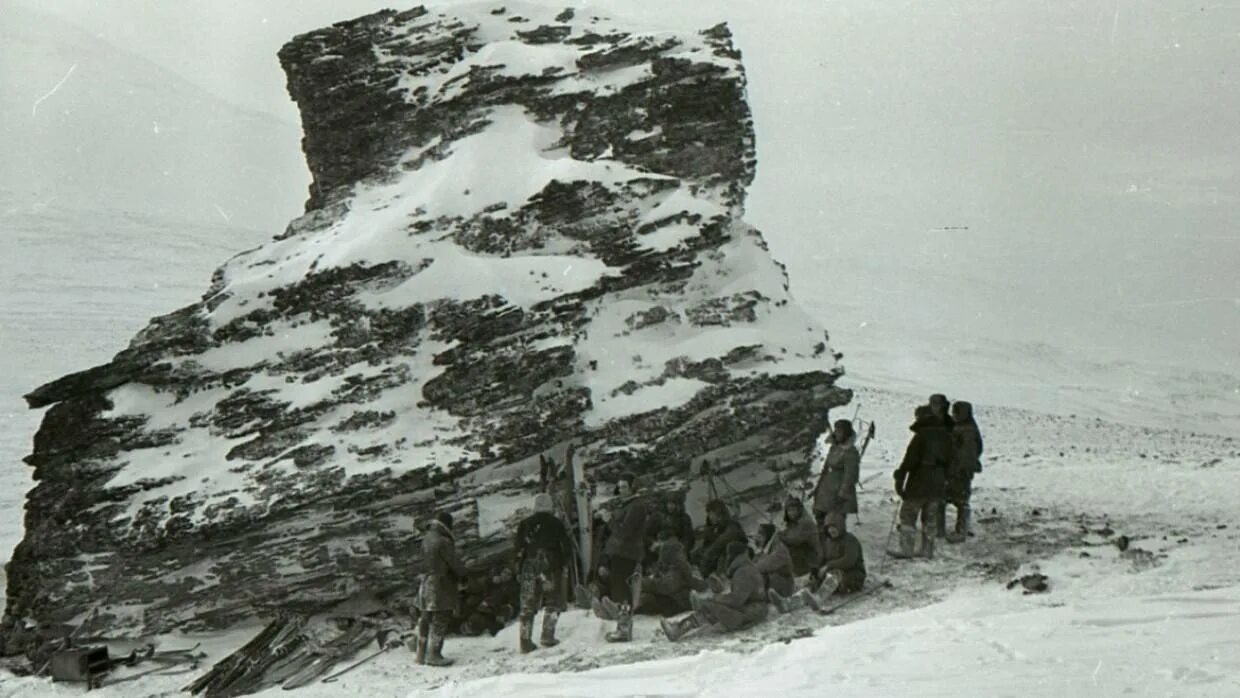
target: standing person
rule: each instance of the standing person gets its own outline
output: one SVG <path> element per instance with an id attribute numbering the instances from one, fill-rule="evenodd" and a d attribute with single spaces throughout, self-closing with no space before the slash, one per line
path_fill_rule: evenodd
<path id="1" fill-rule="evenodd" d="M 921 519 L 921 556 L 933 558 L 934 542 L 934 529 L 939 503 L 944 495 L 945 474 L 952 458 L 952 445 L 950 432 L 934 414 L 929 405 L 916 408 L 914 424 L 909 427 L 913 434 L 900 466 L 893 474 L 896 492 L 903 500 L 899 510 L 900 526 L 900 551 L 888 551 L 896 558 L 910 558 L 914 556 L 918 519 Z"/>
<path id="2" fill-rule="evenodd" d="M 554 504 L 551 495 L 542 492 L 534 498 L 534 513 L 522 520 L 518 526 L 515 544 L 517 566 L 520 581 L 519 650 L 522 654 L 541 647 L 556 646 L 555 630 L 559 614 L 565 610 L 567 597 L 565 579 L 568 565 L 573 564 L 572 544 L 563 522 L 553 514 Z M 539 646 L 532 642 L 534 616 L 541 610 L 543 614 Z"/>
<path id="3" fill-rule="evenodd" d="M 726 562 L 725 556 L 726 546 L 732 542 L 746 542 L 746 536 L 740 524 L 733 517 L 727 506 L 722 500 L 715 499 L 708 502 L 706 506 L 707 524 L 703 531 L 696 557 L 697 566 L 704 578 L 723 571 L 719 568 Z"/>
<path id="4" fill-rule="evenodd" d="M 418 593 L 420 614 L 417 629 L 418 640 L 416 654 L 416 663 L 434 666 L 450 666 L 454 661 L 442 656 L 442 649 L 446 633 L 452 617 L 459 612 L 460 600 L 458 585 L 467 576 L 467 571 L 457 554 L 454 536 L 452 532 L 453 518 L 449 512 L 439 512 L 429 526 L 422 540 L 422 562 L 426 570 Z"/>
<path id="5" fill-rule="evenodd" d="M 856 433 L 850 420 L 840 419 L 835 422 L 829 441 L 829 447 L 814 495 L 814 515 L 820 523 L 833 513 L 854 514 L 858 512 L 856 488 L 859 476 L 860 455 L 855 445 Z"/>
<path id="6" fill-rule="evenodd" d="M 935 416 L 950 433 L 954 426 L 954 421 L 950 413 L 951 404 L 945 395 L 936 393 L 931 395 L 928 400 L 928 404 Z M 939 501 L 936 522 L 936 537 L 945 539 L 946 533 L 945 524 L 946 520 L 946 499 Z"/>
<path id="7" fill-rule="evenodd" d="M 660 625 L 669 640 L 674 641 L 699 628 L 712 624 L 725 631 L 739 630 L 765 620 L 768 611 L 768 607 L 762 575 L 750 559 L 748 545 L 742 541 L 731 541 L 725 548 L 726 569 L 730 579 L 730 590 L 711 598 L 703 600 L 695 611 L 676 621 L 660 620 Z"/>
<path id="8" fill-rule="evenodd" d="M 609 536 L 603 550 L 604 561 L 599 571 L 600 576 L 607 580 L 610 599 L 619 605 L 619 616 L 616 629 L 605 636 L 609 642 L 626 642 L 632 639 L 632 608 L 639 599 L 633 597 L 633 588 L 641 573 L 640 564 L 644 554 L 648 509 L 643 497 L 637 492 L 636 479 L 632 473 L 624 473 L 617 484 L 617 494 L 622 498 L 628 498 L 622 509 L 612 517 Z"/>
<path id="9" fill-rule="evenodd" d="M 983 450 L 983 441 L 973 415 L 973 409 L 971 403 L 959 400 L 951 407 L 955 425 L 952 429 L 953 455 L 953 463 L 947 479 L 946 492 L 946 500 L 951 502 L 956 508 L 956 519 L 954 532 L 946 537 L 949 543 L 964 542 L 970 534 L 971 512 L 970 505 L 972 481 L 975 474 L 981 472 L 980 456 Z"/>
<path id="10" fill-rule="evenodd" d="M 784 513 L 784 528 L 777 534 L 790 554 L 793 570 L 793 576 L 800 576 L 808 573 L 820 564 L 822 555 L 822 539 L 814 520 L 805 512 L 803 503 L 796 496 L 789 496 L 785 502 Z"/>
<path id="11" fill-rule="evenodd" d="M 787 547 L 776 533 L 776 526 L 771 523 L 764 523 L 759 526 L 757 540 L 758 552 L 754 564 L 762 575 L 767 589 L 772 589 L 784 596 L 792 595 L 794 588 L 794 575 L 793 560 Z"/>

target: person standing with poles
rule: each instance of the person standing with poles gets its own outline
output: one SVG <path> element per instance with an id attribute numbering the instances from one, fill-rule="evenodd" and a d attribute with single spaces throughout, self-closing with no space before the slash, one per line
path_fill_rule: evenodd
<path id="1" fill-rule="evenodd" d="M 814 492 L 814 515 L 821 526 L 831 514 L 845 515 L 858 513 L 858 506 L 856 489 L 859 477 L 860 455 L 855 445 L 856 435 L 852 422 L 846 418 L 835 421 L 821 474 Z"/>
<path id="2" fill-rule="evenodd" d="M 900 466 L 893 474 L 895 489 L 902 500 L 899 511 L 899 551 L 889 551 L 893 557 L 907 559 L 915 556 L 917 521 L 921 520 L 921 557 L 933 558 L 936 521 L 939 503 L 944 497 L 945 474 L 952 461 L 952 444 L 950 432 L 934 414 L 929 406 L 919 406 L 915 411 L 915 422 L 910 428 L 913 434 Z"/>
<path id="3" fill-rule="evenodd" d="M 517 529 L 515 545 L 517 566 L 520 584 L 519 639 L 519 651 L 524 654 L 540 647 L 551 647 L 559 644 L 554 635 L 559 614 L 567 608 L 567 597 L 565 579 L 567 568 L 573 561 L 572 541 L 562 521 L 553 514 L 554 504 L 551 494 L 539 493 L 534 500 L 534 513 L 520 522 Z M 532 640 L 534 617 L 541 610 L 543 615 L 539 644 L 535 645 Z"/>

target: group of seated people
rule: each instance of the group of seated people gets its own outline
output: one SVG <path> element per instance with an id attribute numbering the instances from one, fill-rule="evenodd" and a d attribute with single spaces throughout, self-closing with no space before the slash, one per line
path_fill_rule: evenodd
<path id="1" fill-rule="evenodd" d="M 862 588 L 866 575 L 861 543 L 846 530 L 844 513 L 829 512 L 819 526 L 798 497 L 791 496 L 784 502 L 782 527 L 772 523 L 761 523 L 752 541 L 724 502 L 713 499 L 706 507 L 707 522 L 696 542 L 692 526 L 681 524 L 688 519 L 678 496 L 667 500 L 655 522 L 657 533 L 652 547 L 653 560 L 646 563 L 635 613 L 663 616 L 663 630 L 673 641 L 699 628 L 713 627 L 723 631 L 737 630 L 765 620 L 772 604 L 781 614 L 806 605 L 821 609 L 832 594 L 853 592 Z M 616 611 L 605 597 L 595 602 L 597 614 L 611 618 Z M 666 618 L 688 613 L 675 621 Z"/>

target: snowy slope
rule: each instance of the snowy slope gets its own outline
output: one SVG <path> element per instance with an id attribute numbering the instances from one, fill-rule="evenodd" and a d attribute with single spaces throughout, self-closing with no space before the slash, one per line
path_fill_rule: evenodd
<path id="1" fill-rule="evenodd" d="M 1240 611 L 1240 535 L 1227 499 L 1216 495 L 1240 487 L 1240 443 L 1233 439 L 1130 427 L 1089 418 L 1072 418 L 1001 409 L 979 413 L 990 452 L 976 488 L 977 536 L 965 546 L 941 546 L 935 562 L 887 562 L 881 554 L 892 510 L 888 480 L 890 454 L 901 451 L 905 440 L 901 416 L 916 398 L 894 393 L 863 391 L 863 412 L 880 423 L 879 439 L 863 464 L 863 479 L 877 474 L 861 492 L 862 523 L 849 522 L 864 544 L 871 579 L 890 577 L 896 588 L 824 619 L 801 611 L 729 637 L 698 637 L 670 645 L 650 618 L 638 617 L 633 644 L 612 646 L 601 638 L 608 624 L 573 610 L 561 619 L 560 647 L 519 656 L 513 626 L 493 638 L 450 638 L 444 652 L 460 661 L 449 670 L 416 667 L 405 650 L 390 652 L 332 684 L 317 684 L 298 693 L 313 698 L 356 692 L 377 696 L 600 696 L 683 695 L 687 696 L 820 695 L 825 687 L 858 696 L 884 696 L 914 688 L 927 696 L 1124 695 L 1232 696 L 1240 689 L 1240 653 L 1234 652 L 1234 626 Z M 155 696 L 189 682 L 183 677 L 148 677 L 137 684 L 100 692 L 100 696 Z M 220 658 L 255 632 L 249 629 L 227 635 L 164 639 L 168 647 L 202 640 L 213 658 Z M 1036 567 L 1050 578 L 1049 593 L 1025 596 L 1005 583 Z M 69 694 L 38 680 L 6 680 L 14 696 Z M 1127 554 L 1112 544 L 1122 534 L 1132 539 Z M 813 638 L 790 639 L 800 628 L 813 631 Z"/>
<path id="2" fill-rule="evenodd" d="M 0 142 L 5 154 L 0 164 L 0 188 L 10 192 L 23 206 L 53 202 L 76 209 L 109 208 L 205 226 L 228 225 L 277 233 L 288 220 L 300 212 L 308 177 L 297 147 L 298 125 L 228 104 L 166 70 L 46 13 L 6 2 L 0 30 Z"/>

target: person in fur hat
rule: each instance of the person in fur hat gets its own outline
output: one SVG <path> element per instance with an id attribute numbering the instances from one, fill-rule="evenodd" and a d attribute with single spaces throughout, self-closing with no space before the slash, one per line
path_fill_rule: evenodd
<path id="1" fill-rule="evenodd" d="M 444 638 L 451 620 L 460 610 L 460 595 L 458 584 L 466 578 L 467 570 L 457 553 L 452 527 L 453 521 L 451 514 L 445 511 L 437 514 L 428 527 L 422 539 L 422 564 L 426 570 L 419 589 L 417 606 L 420 612 L 417 631 L 416 662 L 433 666 L 450 666 L 454 661 L 442 656 Z"/>

